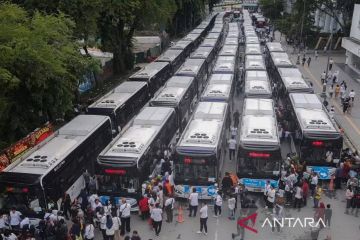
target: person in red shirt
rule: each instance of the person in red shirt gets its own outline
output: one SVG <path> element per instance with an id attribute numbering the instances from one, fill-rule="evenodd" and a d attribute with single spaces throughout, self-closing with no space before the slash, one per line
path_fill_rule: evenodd
<path id="1" fill-rule="evenodd" d="M 139 202 L 139 207 L 141 214 L 142 220 L 144 220 L 148 218 L 149 216 L 149 210 L 150 212 L 148 201 L 148 197 L 146 196 L 142 196 L 142 197 Z"/>
<path id="2" fill-rule="evenodd" d="M 303 197 L 303 203 L 305 207 L 307 203 L 307 199 L 309 190 L 309 185 L 307 181 L 308 180 L 304 180 L 302 185 Z"/>

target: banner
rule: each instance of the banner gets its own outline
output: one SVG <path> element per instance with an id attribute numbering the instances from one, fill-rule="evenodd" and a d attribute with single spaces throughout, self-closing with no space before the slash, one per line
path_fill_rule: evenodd
<path id="1" fill-rule="evenodd" d="M 47 124 L 41 128 L 36 130 L 32 133 L 31 133 L 33 144 L 34 147 L 36 145 L 43 141 L 53 133 L 53 126 L 49 123 Z"/>
<path id="2" fill-rule="evenodd" d="M 5 155 L 7 154 L 1 154 L 0 157 L 0 172 L 4 170 L 2 169 L 5 169 L 10 163 L 10 162 L 7 156 Z"/>

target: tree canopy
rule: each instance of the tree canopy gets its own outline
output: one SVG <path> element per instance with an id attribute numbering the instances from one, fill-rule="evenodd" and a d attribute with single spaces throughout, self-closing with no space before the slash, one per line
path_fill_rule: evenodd
<path id="1" fill-rule="evenodd" d="M 0 8 L 0 125 L 1 145 L 11 142 L 25 135 L 38 126 L 45 120 L 51 120 L 64 117 L 66 113 L 72 109 L 74 94 L 78 87 L 79 81 L 88 70 L 99 71 L 96 62 L 90 58 L 82 56 L 79 51 L 79 47 L 74 40 L 73 35 L 74 23 L 63 14 L 51 15 L 44 15 L 37 11 L 30 16 L 25 10 L 14 4 L 2 3 Z"/>

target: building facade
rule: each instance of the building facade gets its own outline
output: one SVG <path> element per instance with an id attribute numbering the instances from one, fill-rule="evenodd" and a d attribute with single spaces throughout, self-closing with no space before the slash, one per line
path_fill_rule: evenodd
<path id="1" fill-rule="evenodd" d="M 345 64 L 346 64 L 353 69 L 358 72 L 360 72 L 360 4 L 355 4 L 354 9 L 351 27 L 350 36 L 342 39 L 342 46 L 346 51 L 346 59 Z"/>

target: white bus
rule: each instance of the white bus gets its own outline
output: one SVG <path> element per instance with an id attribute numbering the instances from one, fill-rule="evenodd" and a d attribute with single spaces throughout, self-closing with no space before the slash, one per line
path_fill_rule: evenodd
<path id="1" fill-rule="evenodd" d="M 200 102 L 193 115 L 191 120 L 182 134 L 176 146 L 176 152 L 174 158 L 174 168 L 175 196 L 182 198 L 188 198 L 192 187 L 196 188 L 200 199 L 211 199 L 215 193 L 216 189 L 215 185 L 221 176 L 221 172 L 225 155 L 226 147 L 226 128 L 229 122 L 228 109 L 228 104 L 219 102 Z"/>
<path id="2" fill-rule="evenodd" d="M 245 97 L 250 98 L 272 98 L 272 90 L 268 76 L 266 71 L 246 71 L 245 76 L 245 87 L 244 89 Z"/>

